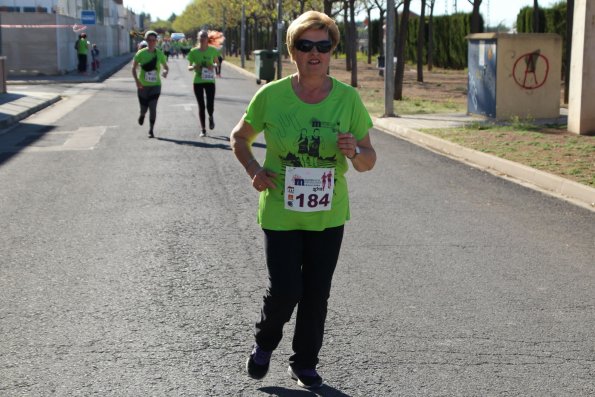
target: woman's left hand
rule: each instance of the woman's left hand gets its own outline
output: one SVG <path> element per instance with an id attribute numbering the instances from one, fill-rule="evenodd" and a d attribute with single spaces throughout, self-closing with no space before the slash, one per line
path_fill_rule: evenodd
<path id="1" fill-rule="evenodd" d="M 346 157 L 351 158 L 355 155 L 355 148 L 357 147 L 358 143 L 354 135 L 350 133 L 339 133 L 338 136 L 337 145 L 339 149 Z"/>
<path id="2" fill-rule="evenodd" d="M 374 167 L 376 160 L 376 152 L 372 146 L 369 134 L 366 134 L 359 142 L 352 133 L 339 133 L 338 136 L 337 145 L 339 149 L 347 158 L 351 160 L 351 163 L 356 170 L 360 172 L 369 171 Z M 360 149 L 356 154 L 356 148 Z"/>

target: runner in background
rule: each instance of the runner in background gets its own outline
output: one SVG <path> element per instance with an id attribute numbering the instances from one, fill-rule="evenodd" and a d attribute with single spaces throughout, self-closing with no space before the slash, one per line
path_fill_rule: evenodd
<path id="1" fill-rule="evenodd" d="M 154 138 L 154 126 L 156 119 L 157 104 L 161 91 L 160 71 L 163 66 L 163 71 L 162 76 L 166 78 L 169 70 L 166 57 L 161 50 L 156 48 L 158 36 L 156 32 L 148 30 L 145 34 L 145 39 L 149 46 L 139 50 L 134 57 L 132 69 L 132 73 L 137 87 L 137 91 L 140 107 L 140 115 L 138 119 L 139 125 L 143 125 L 146 113 L 149 111 L 150 130 L 148 134 L 149 138 Z M 140 75 L 137 71 L 139 64 L 141 66 Z"/>
<path id="2" fill-rule="evenodd" d="M 194 72 L 193 88 L 198 104 L 201 132 L 200 136 L 206 136 L 205 117 L 205 106 L 209 116 L 209 129 L 213 130 L 215 127 L 214 119 L 215 79 L 217 59 L 219 52 L 217 48 L 222 46 L 224 41 L 224 37 L 222 33 L 217 31 L 212 31 L 202 30 L 198 32 L 197 38 L 199 42 L 198 46 L 192 49 L 189 53 L 187 58 L 189 63 L 188 70 Z"/>

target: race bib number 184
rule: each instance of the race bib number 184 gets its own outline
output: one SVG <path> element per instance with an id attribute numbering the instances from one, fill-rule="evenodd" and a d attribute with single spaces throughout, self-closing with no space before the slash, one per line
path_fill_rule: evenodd
<path id="1" fill-rule="evenodd" d="M 334 186 L 334 168 L 315 168 L 287 167 L 285 177 L 285 209 L 301 212 L 305 212 L 326 211 L 331 210 Z"/>

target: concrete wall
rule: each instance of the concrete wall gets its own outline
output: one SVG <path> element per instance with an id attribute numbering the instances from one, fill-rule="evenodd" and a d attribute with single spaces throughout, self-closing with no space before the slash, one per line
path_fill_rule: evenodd
<path id="1" fill-rule="evenodd" d="M 560 114 L 560 95 L 562 80 L 561 72 L 562 68 L 562 38 L 555 34 L 498 34 L 497 39 L 498 57 L 497 55 L 496 114 L 497 119 L 507 119 L 514 116 L 525 118 L 557 118 Z"/>
<path id="2" fill-rule="evenodd" d="M 74 44 L 79 35 L 73 31 L 72 26 L 81 22 L 77 19 L 59 14 L 31 13 L 9 13 L 1 12 L 0 17 L 3 25 L 25 25 L 25 27 L 2 27 L 2 55 L 6 57 L 6 68 L 9 76 L 35 75 L 57 75 L 76 70 L 77 64 L 77 58 Z M 86 30 L 88 40 L 92 43 L 96 43 L 103 58 L 124 54 L 131 51 L 130 39 L 127 30 L 120 26 L 90 25 Z"/>

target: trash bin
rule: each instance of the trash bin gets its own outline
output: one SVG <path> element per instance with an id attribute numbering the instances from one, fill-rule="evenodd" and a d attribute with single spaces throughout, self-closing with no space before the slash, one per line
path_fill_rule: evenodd
<path id="1" fill-rule="evenodd" d="M 512 117 L 531 118 L 558 118 L 560 113 L 560 86 L 562 43 L 561 36 L 554 34 L 526 34 L 485 33 L 468 35 L 468 113 L 482 115 L 497 119 L 508 119 Z"/>
<path id="2" fill-rule="evenodd" d="M 275 79 L 275 64 L 277 61 L 277 50 L 256 50 L 253 52 L 255 59 L 255 72 L 257 79 L 256 81 L 259 85 L 263 79 L 267 82 L 271 81 Z"/>

